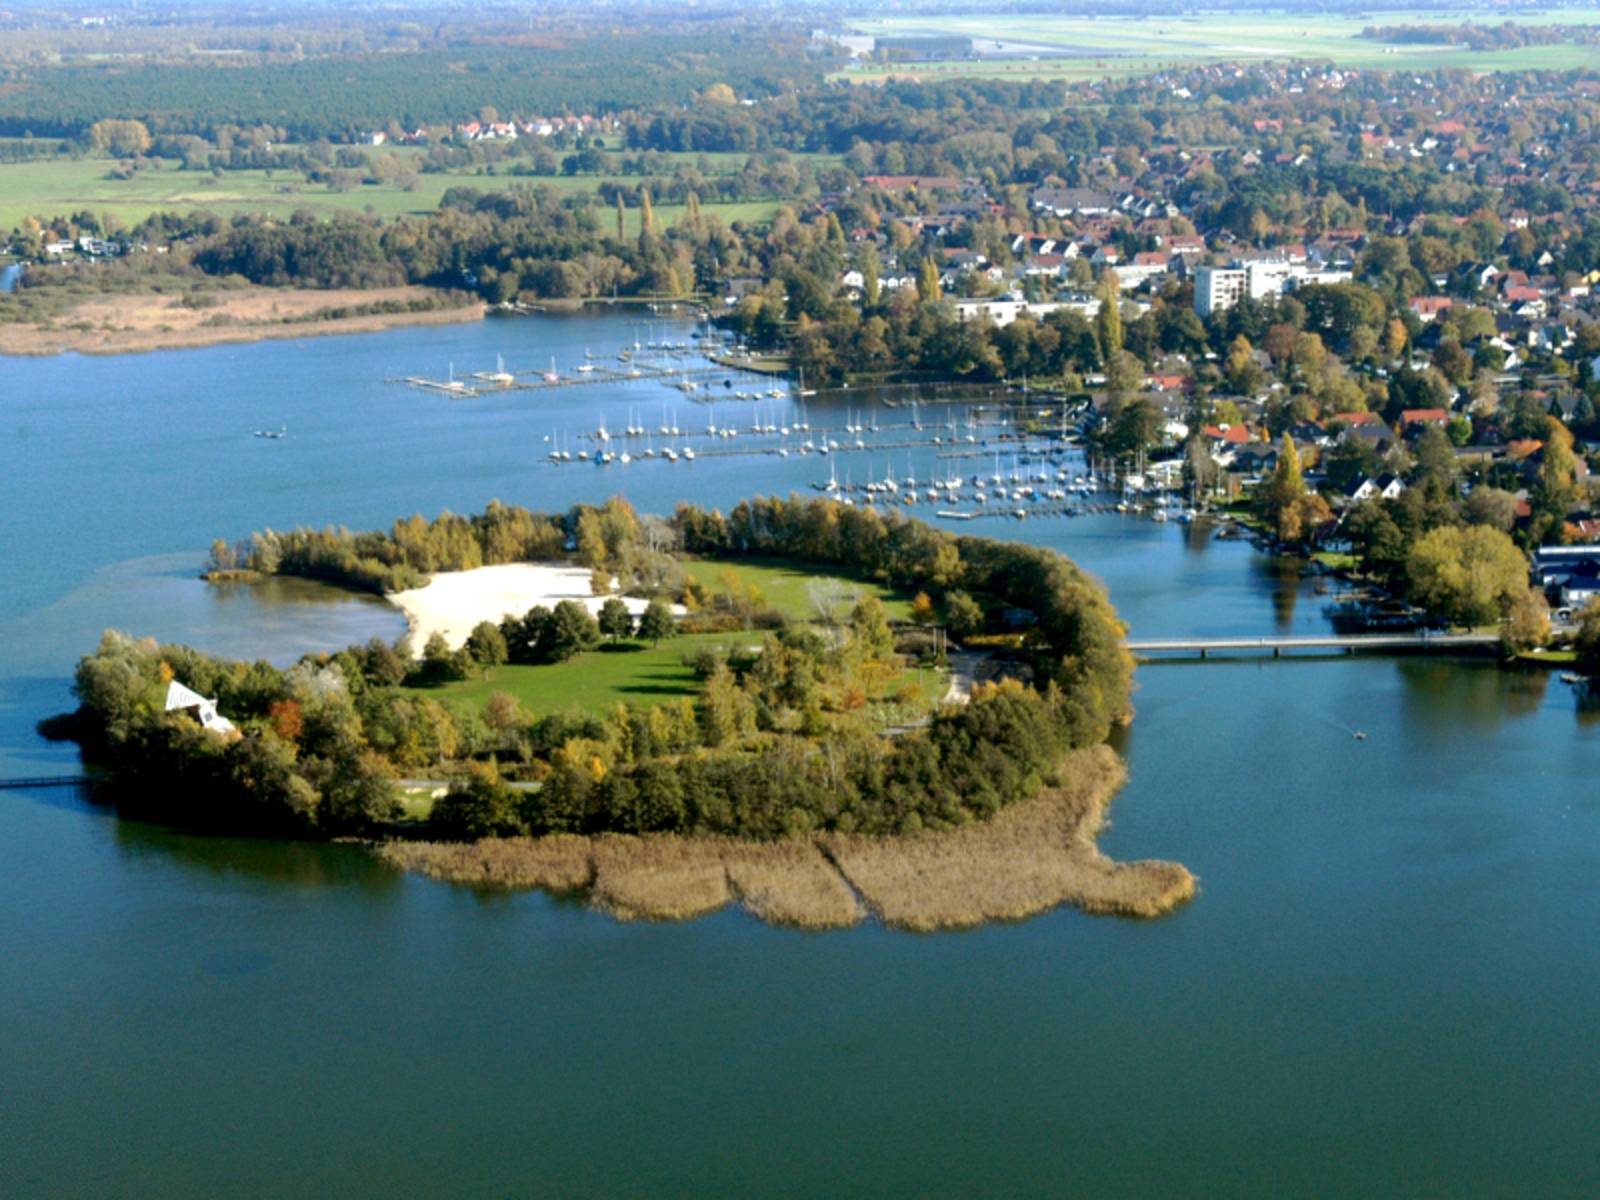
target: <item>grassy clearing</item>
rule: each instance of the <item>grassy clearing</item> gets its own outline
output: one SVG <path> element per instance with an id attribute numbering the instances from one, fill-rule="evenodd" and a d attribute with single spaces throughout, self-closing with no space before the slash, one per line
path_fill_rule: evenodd
<path id="1" fill-rule="evenodd" d="M 913 75 L 923 79 L 960 77 L 1080 80 L 1124 76 L 1209 61 L 1327 59 L 1339 66 L 1413 70 L 1459 67 L 1487 71 L 1568 69 L 1594 65 L 1593 47 L 1566 45 L 1477 52 L 1457 47 L 1387 43 L 1358 36 L 1365 26 L 1418 23 L 1414 12 L 1366 13 L 1357 18 L 1296 14 L 1207 15 L 1202 18 L 1104 18 L 1058 15 L 943 15 L 859 20 L 850 23 L 856 32 L 886 36 L 949 34 L 972 37 L 980 45 L 1001 41 L 1024 48 L 1017 57 L 934 63 L 871 64 L 842 70 L 835 78 L 871 83 L 890 75 Z M 1563 10 L 1522 20 L 1526 24 L 1591 24 L 1600 22 L 1600 10 Z M 1428 16 L 1429 23 L 1449 23 L 1463 18 L 1441 13 Z"/>
<path id="2" fill-rule="evenodd" d="M 1068 902 L 1092 913 L 1155 918 L 1193 898 L 1196 879 L 1179 864 L 1158 861 L 1117 863 L 1102 856 L 1094 844 L 1110 800 L 1125 778 L 1121 761 L 1102 745 L 1074 754 L 1063 767 L 1065 785 L 1007 809 L 986 824 L 950 832 L 893 838 L 820 837 L 765 844 L 669 835 L 488 839 L 470 844 L 391 842 L 378 847 L 378 855 L 391 865 L 447 882 L 490 888 L 587 892 L 593 906 L 622 920 L 683 920 L 716 912 L 734 902 L 767 923 L 817 930 L 854 926 L 870 912 L 891 927 L 916 931 L 963 928 L 998 920 L 1021 920 Z"/>
<path id="3" fill-rule="evenodd" d="M 818 615 L 810 597 L 812 586 L 822 577 L 836 578 L 847 584 L 862 597 L 875 596 L 883 602 L 891 620 L 909 619 L 913 597 L 903 592 L 834 571 L 830 577 L 823 574 L 824 568 L 814 569 L 785 560 L 752 558 L 733 562 L 710 560 L 690 560 L 683 563 L 687 573 L 713 591 L 723 591 L 725 576 L 731 571 L 742 589 L 756 588 L 771 607 L 794 619 L 815 619 Z"/>
<path id="4" fill-rule="evenodd" d="M 418 691 L 438 699 L 483 707 L 494 692 L 505 692 L 515 697 L 530 713 L 547 713 L 575 706 L 591 712 L 607 712 L 619 704 L 650 706 L 697 695 L 701 684 L 682 658 L 701 645 L 733 645 L 759 641 L 763 634 L 746 635 L 729 633 L 684 635 L 653 646 L 632 642 L 582 653 L 564 663 L 540 665 L 505 665 L 492 669 L 477 678 Z"/>
<path id="5" fill-rule="evenodd" d="M 295 171 L 232 170 L 221 174 L 182 170 L 178 164 L 160 161 L 125 180 L 113 178 L 114 160 L 57 158 L 0 165 L 0 228 L 12 228 L 31 215 L 47 219 L 85 210 L 132 225 L 159 211 L 207 210 L 226 215 L 242 212 L 287 216 L 300 209 L 327 216 L 343 213 L 369 213 L 386 218 L 436 211 L 445 192 L 452 187 L 470 187 L 485 192 L 546 185 L 568 194 L 593 194 L 604 181 L 638 184 L 638 178 L 619 176 L 530 177 L 481 173 L 482 169 L 420 175 L 412 192 L 392 184 L 361 185 L 344 192 L 308 182 Z M 739 221 L 768 222 L 781 205 L 775 200 L 703 204 L 702 209 L 730 224 Z M 657 220 L 670 225 L 682 216 L 683 207 L 669 205 L 656 207 Z M 628 210 L 629 233 L 638 234 L 639 209 Z M 743 165 L 743 156 L 713 156 L 737 161 L 713 165 L 733 169 Z M 682 155 L 692 165 L 699 156 Z"/>

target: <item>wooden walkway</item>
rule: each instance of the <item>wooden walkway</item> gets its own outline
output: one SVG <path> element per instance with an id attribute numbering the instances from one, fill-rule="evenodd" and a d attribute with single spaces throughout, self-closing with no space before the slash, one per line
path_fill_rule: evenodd
<path id="1" fill-rule="evenodd" d="M 82 775 L 58 775 L 56 776 L 41 776 L 0 779 L 0 790 L 13 790 L 81 786 L 93 782 L 93 777 Z"/>
<path id="2" fill-rule="evenodd" d="M 1128 639 L 1124 645 L 1137 656 L 1145 657 L 1156 654 L 1195 655 L 1203 659 L 1215 653 L 1271 653 L 1274 658 L 1293 651 L 1342 652 L 1348 654 L 1372 652 L 1448 653 L 1499 645 L 1498 634 L 1480 633 L 1451 634 L 1419 632 L 1370 635 L 1326 635 L 1287 637 Z"/>

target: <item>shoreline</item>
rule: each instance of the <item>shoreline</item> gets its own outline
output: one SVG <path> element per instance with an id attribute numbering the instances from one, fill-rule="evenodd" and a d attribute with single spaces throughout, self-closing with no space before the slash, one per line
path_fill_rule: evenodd
<path id="1" fill-rule="evenodd" d="M 223 291 L 218 309 L 185 310 L 176 304 L 177 295 L 100 296 L 52 319 L 49 327 L 29 322 L 0 327 L 0 356 L 38 358 L 69 354 L 109 356 L 300 338 L 384 332 L 395 328 L 466 323 L 484 319 L 489 307 L 481 301 L 412 311 L 362 313 L 346 316 L 317 316 L 318 311 L 398 300 L 418 300 L 430 295 L 426 289 L 410 287 L 367 291 L 318 292 L 311 289 L 252 289 L 234 294 Z M 258 309 L 263 304 L 291 309 L 287 317 L 264 313 L 259 320 L 245 316 L 233 323 L 210 325 L 203 322 L 233 301 Z M 185 326 L 111 325 L 110 319 L 123 319 L 122 305 L 135 321 L 193 320 Z M 98 328 L 70 328 L 73 323 L 84 327 L 96 315 L 102 319 Z"/>
<path id="2" fill-rule="evenodd" d="M 1104 744 L 1072 753 L 1061 767 L 1065 783 L 1001 811 L 986 822 L 945 832 L 876 837 L 828 833 L 770 843 L 664 834 L 485 839 L 472 843 L 386 841 L 372 847 L 381 862 L 442 882 L 498 890 L 537 890 L 585 897 L 592 908 L 622 920 L 692 920 L 735 905 L 768 924 L 814 931 L 849 928 L 870 919 L 908 933 L 965 929 L 996 922 L 1025 920 L 1068 903 L 1090 914 L 1153 918 L 1171 913 L 1195 897 L 1197 878 L 1179 863 L 1154 860 L 1115 862 L 1095 845 L 1113 797 L 1126 781 L 1126 766 Z"/>

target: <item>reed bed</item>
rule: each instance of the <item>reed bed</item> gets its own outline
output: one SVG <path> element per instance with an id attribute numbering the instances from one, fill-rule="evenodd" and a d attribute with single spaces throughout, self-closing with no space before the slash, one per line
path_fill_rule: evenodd
<path id="1" fill-rule="evenodd" d="M 1111 798 L 1126 779 L 1122 763 L 1108 747 L 1100 746 L 1073 754 L 1061 771 L 1067 783 L 1004 810 L 983 824 L 946 832 L 894 837 L 832 835 L 770 843 L 666 835 L 487 839 L 472 844 L 391 842 L 377 849 L 384 861 L 437 879 L 478 886 L 588 892 L 592 905 L 622 920 L 685 920 L 707 915 L 735 902 L 764 922 L 812 930 L 847 928 L 871 913 L 891 927 L 915 931 L 966 928 L 997 920 L 1022 920 L 1068 902 L 1088 912 L 1148 918 L 1166 914 L 1194 897 L 1196 878 L 1180 864 L 1155 860 L 1117 864 L 1095 846 Z"/>
<path id="2" fill-rule="evenodd" d="M 596 871 L 591 897 L 594 906 L 622 920 L 684 920 L 706 915 L 725 907 L 733 899 L 723 859 L 725 845 L 719 840 L 675 836 L 641 837 L 626 835 L 603 835 L 593 840 Z"/>
<path id="3" fill-rule="evenodd" d="M 771 844 L 729 843 L 725 861 L 730 885 L 747 912 L 769 923 L 811 930 L 846 928 L 860 922 L 867 913 L 846 881 L 812 841 L 792 840 Z"/>
<path id="4" fill-rule="evenodd" d="M 1074 754 L 1062 770 L 1069 782 L 1009 808 L 983 824 L 943 833 L 891 838 L 830 835 L 821 840 L 826 853 L 880 919 L 892 927 L 916 931 L 965 928 L 997 920 L 1022 920 L 1068 902 L 1094 913 L 1152 917 L 1167 913 L 1194 896 L 1195 878 L 1179 864 L 1156 861 L 1119 864 L 1102 856 L 1094 844 L 1110 799 L 1126 778 L 1122 765 L 1110 748 L 1100 746 Z"/>
<path id="5" fill-rule="evenodd" d="M 376 847 L 380 858 L 394 866 L 450 883 L 510 889 L 542 889 L 554 892 L 575 892 L 588 889 L 594 880 L 595 869 L 591 839 L 570 835 L 554 835 L 540 838 L 489 838 L 474 843 L 390 841 Z"/>

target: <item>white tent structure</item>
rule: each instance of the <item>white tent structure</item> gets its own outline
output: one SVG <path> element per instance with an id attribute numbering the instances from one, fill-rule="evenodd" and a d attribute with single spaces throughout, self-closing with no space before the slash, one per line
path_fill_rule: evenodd
<path id="1" fill-rule="evenodd" d="M 235 732 L 235 725 L 217 711 L 217 700 L 208 700 L 175 680 L 170 683 L 165 706 L 166 711 L 195 708 L 199 720 L 203 727 L 213 732 L 224 734 Z"/>

